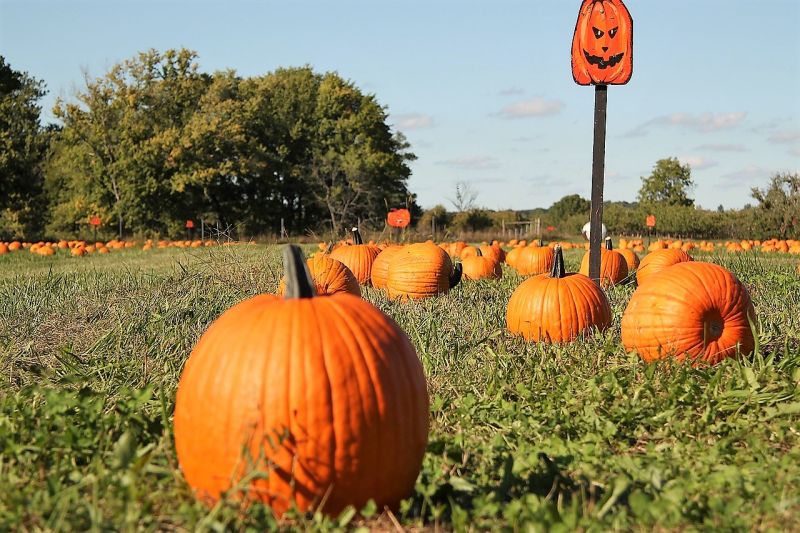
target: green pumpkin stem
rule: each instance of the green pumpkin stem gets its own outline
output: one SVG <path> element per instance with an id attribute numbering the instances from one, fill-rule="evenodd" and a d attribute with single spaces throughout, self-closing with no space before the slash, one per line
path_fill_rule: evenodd
<path id="1" fill-rule="evenodd" d="M 560 245 L 554 245 L 554 256 L 553 267 L 550 276 L 552 278 L 564 278 L 566 275 L 566 271 L 563 256 L 562 249 Z"/>
<path id="2" fill-rule="evenodd" d="M 291 244 L 284 246 L 283 257 L 285 280 L 285 286 L 284 299 L 310 298 L 316 296 L 316 290 L 315 285 L 308 270 L 304 256 L 300 247 L 296 245 Z"/>
<path id="3" fill-rule="evenodd" d="M 612 250 L 612 241 L 611 237 L 606 237 L 605 241 L 606 249 L 607 250 Z"/>
<path id="4" fill-rule="evenodd" d="M 353 238 L 354 244 L 358 245 L 362 245 L 363 244 L 363 240 L 359 231 L 357 227 L 354 227 L 352 230 L 353 234 Z"/>

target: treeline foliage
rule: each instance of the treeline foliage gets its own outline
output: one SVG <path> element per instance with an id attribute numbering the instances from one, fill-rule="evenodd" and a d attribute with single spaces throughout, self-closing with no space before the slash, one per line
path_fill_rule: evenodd
<path id="1" fill-rule="evenodd" d="M 43 182 L 43 172 L 42 163 L 46 153 L 50 131 L 43 128 L 40 122 L 40 109 L 38 102 L 45 92 L 43 83 L 31 77 L 26 73 L 13 70 L 6 62 L 4 57 L 0 55 L 0 236 L 19 237 L 40 232 L 44 205 L 42 200 Z"/>
<path id="2" fill-rule="evenodd" d="M 335 73 L 317 74 L 310 67 L 280 69 L 262 76 L 244 78 L 229 70 L 207 74 L 198 69 L 195 52 L 174 49 L 163 53 L 151 50 L 121 63 L 99 78 L 88 78 L 74 101 L 58 101 L 53 112 L 63 123 L 63 129 L 54 140 L 47 167 L 46 188 L 50 202 L 48 234 L 73 234 L 95 213 L 108 225 L 122 225 L 127 233 L 179 235 L 187 218 L 234 227 L 239 235 L 278 233 L 282 220 L 287 231 L 298 235 L 307 231 L 338 231 L 358 221 L 382 226 L 387 206 L 416 205 L 406 186 L 410 171 L 407 163 L 415 158 L 401 134 L 390 131 L 386 112 L 373 95 L 365 94 Z"/>

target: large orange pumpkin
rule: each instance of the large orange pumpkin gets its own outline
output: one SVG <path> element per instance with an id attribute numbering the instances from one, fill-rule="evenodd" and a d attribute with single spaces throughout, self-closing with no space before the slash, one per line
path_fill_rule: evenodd
<path id="1" fill-rule="evenodd" d="M 583 85 L 595 84 L 610 85 L 625 84 L 631 79 L 633 68 L 633 25 L 632 18 L 622 0 L 584 0 L 580 8 L 573 39 L 572 52 L 572 67 L 573 77 L 576 83 Z"/>
<path id="2" fill-rule="evenodd" d="M 638 256 L 635 251 L 629 248 L 621 248 L 616 251 L 623 256 L 626 262 L 628 268 L 628 272 L 631 273 L 636 270 L 639 266 L 640 260 Z"/>
<path id="3" fill-rule="evenodd" d="M 382 250 L 378 255 L 373 263 L 371 273 L 371 283 L 374 288 L 381 289 L 385 289 L 387 285 L 389 264 L 393 258 L 402 248 L 402 246 L 390 245 Z"/>
<path id="4" fill-rule="evenodd" d="M 605 293 L 587 277 L 578 273 L 566 274 L 561 246 L 555 246 L 554 261 L 551 273 L 529 278 L 517 287 L 508 303 L 506 316 L 507 326 L 511 333 L 521 335 L 527 340 L 547 342 L 567 342 L 595 327 L 602 330 L 610 326 L 612 313 Z"/>
<path id="5" fill-rule="evenodd" d="M 640 262 L 639 267 L 636 273 L 637 283 L 640 287 L 649 279 L 665 269 L 679 263 L 692 261 L 691 256 L 682 250 L 678 249 L 660 249 L 651 252 Z"/>
<path id="6" fill-rule="evenodd" d="M 476 255 L 462 259 L 463 277 L 469 280 L 492 279 L 500 279 L 502 276 L 502 267 L 495 257 L 490 257 L 484 256 L 481 249 L 476 249 Z"/>
<path id="7" fill-rule="evenodd" d="M 420 243 L 406 246 L 392 258 L 389 266 L 387 282 L 388 294 L 390 298 L 413 299 L 424 298 L 446 293 L 459 282 L 462 274 L 461 263 L 454 266 L 448 254 L 438 246 L 428 243 Z"/>
<path id="8" fill-rule="evenodd" d="M 615 250 L 613 250 L 611 238 L 607 237 L 605 243 L 605 248 L 601 248 L 601 262 L 600 277 L 601 285 L 605 287 L 616 285 L 623 282 L 628 277 L 628 269 L 626 259 L 619 253 Z M 589 276 L 589 252 L 586 252 L 583 256 L 579 272 L 584 275 Z"/>
<path id="9" fill-rule="evenodd" d="M 515 259 L 515 269 L 522 275 L 536 275 L 548 272 L 552 269 L 554 256 L 553 249 L 548 247 L 530 246 L 522 248 L 522 250 Z"/>
<path id="10" fill-rule="evenodd" d="M 212 504 L 229 490 L 233 497 L 266 502 L 279 517 L 293 504 L 302 511 L 321 508 L 333 516 L 350 504 L 360 509 L 372 498 L 379 507 L 395 508 L 413 490 L 426 445 L 428 426 L 428 399 L 422 367 L 410 342 L 394 321 L 369 303 L 348 293 L 317 297 L 299 248 L 289 245 L 284 254 L 287 283 L 285 299 L 265 294 L 243 301 L 223 313 L 201 337 L 185 365 L 178 388 L 174 417 L 174 435 L 178 459 L 186 480 L 200 498 Z M 265 473 L 241 484 L 241 480 L 253 472 Z"/>
<path id="11" fill-rule="evenodd" d="M 670 267 L 651 279 L 635 291 L 623 315 L 621 326 L 622 342 L 628 351 L 635 351 L 647 362 L 672 356 L 682 359 L 688 357 L 693 361 L 713 364 L 736 353 L 737 346 L 745 356 L 754 350 L 754 339 L 749 321 L 755 321 L 755 314 L 747 288 L 729 271 L 718 265 L 701 262 L 684 262 Z"/>
<path id="12" fill-rule="evenodd" d="M 363 285 L 370 283 L 372 265 L 375 259 L 381 250 L 376 245 L 364 244 L 358 228 L 352 228 L 354 244 L 347 246 L 340 246 L 331 252 L 330 257 L 341 262 L 351 270 L 356 277 L 359 283 Z"/>
<path id="13" fill-rule="evenodd" d="M 329 295 L 341 292 L 349 293 L 357 296 L 361 296 L 360 286 L 353 273 L 342 263 L 322 253 L 319 253 L 308 259 L 306 263 L 315 286 L 318 295 Z M 285 288 L 285 281 L 282 279 L 278 289 L 278 295 L 283 295 Z"/>

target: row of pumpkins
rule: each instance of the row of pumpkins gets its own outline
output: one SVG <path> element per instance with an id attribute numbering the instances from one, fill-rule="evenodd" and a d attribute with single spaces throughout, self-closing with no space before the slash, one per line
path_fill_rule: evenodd
<path id="1" fill-rule="evenodd" d="M 81 240 L 63 240 L 56 242 L 48 242 L 42 241 L 34 243 L 16 241 L 8 242 L 0 242 L 0 255 L 22 250 L 27 250 L 33 254 L 44 256 L 54 256 L 59 250 L 67 252 L 74 256 L 79 257 L 95 253 L 106 254 L 114 250 L 139 248 L 139 243 L 135 241 L 113 239 L 107 242 L 99 241 L 93 243 Z M 145 251 L 157 248 L 195 248 L 216 246 L 218 242 L 211 240 L 162 240 L 154 241 L 149 239 L 141 246 L 141 250 Z M 225 244 L 234 244 L 234 242 L 226 243 Z"/>
<path id="2" fill-rule="evenodd" d="M 360 297 L 361 285 L 373 285 L 393 298 L 414 299 L 446 293 L 462 278 L 500 277 L 502 260 L 531 275 L 516 288 L 507 307 L 507 329 L 527 339 L 542 342 L 569 342 L 592 330 L 610 327 L 612 315 L 606 293 L 585 275 L 565 271 L 562 246 L 523 246 L 507 254 L 498 244 L 470 247 L 462 243 L 439 245 L 428 243 L 381 247 L 363 243 L 356 229 L 352 244 L 320 252 L 306 260 L 297 245 L 284 247 L 284 275 L 278 295 L 262 294 L 237 304 L 221 315 L 203 334 L 186 363 L 180 379 L 174 415 L 174 432 L 178 460 L 188 483 L 201 499 L 212 505 L 224 495 L 267 503 L 278 517 L 294 506 L 301 511 L 319 510 L 335 516 L 350 504 L 359 510 L 370 500 L 394 510 L 413 491 L 426 447 L 429 424 L 429 400 L 422 365 L 408 337 L 391 318 Z M 664 249 L 649 254 L 636 268 L 637 287 L 622 319 L 622 343 L 648 361 L 671 355 L 714 363 L 727 356 L 754 350 L 750 324 L 755 318 L 747 290 L 729 271 L 715 264 L 695 262 L 681 249 Z M 611 285 L 628 266 L 625 257 L 609 247 L 602 254 L 603 268 Z"/>

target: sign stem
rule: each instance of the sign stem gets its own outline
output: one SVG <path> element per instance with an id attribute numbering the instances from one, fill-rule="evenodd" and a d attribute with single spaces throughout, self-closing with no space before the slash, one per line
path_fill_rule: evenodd
<path id="1" fill-rule="evenodd" d="M 599 285 L 600 281 L 602 230 L 603 198 L 605 155 L 606 121 L 607 107 L 607 85 L 595 85 L 594 137 L 592 171 L 591 208 L 590 228 L 589 277 Z"/>

